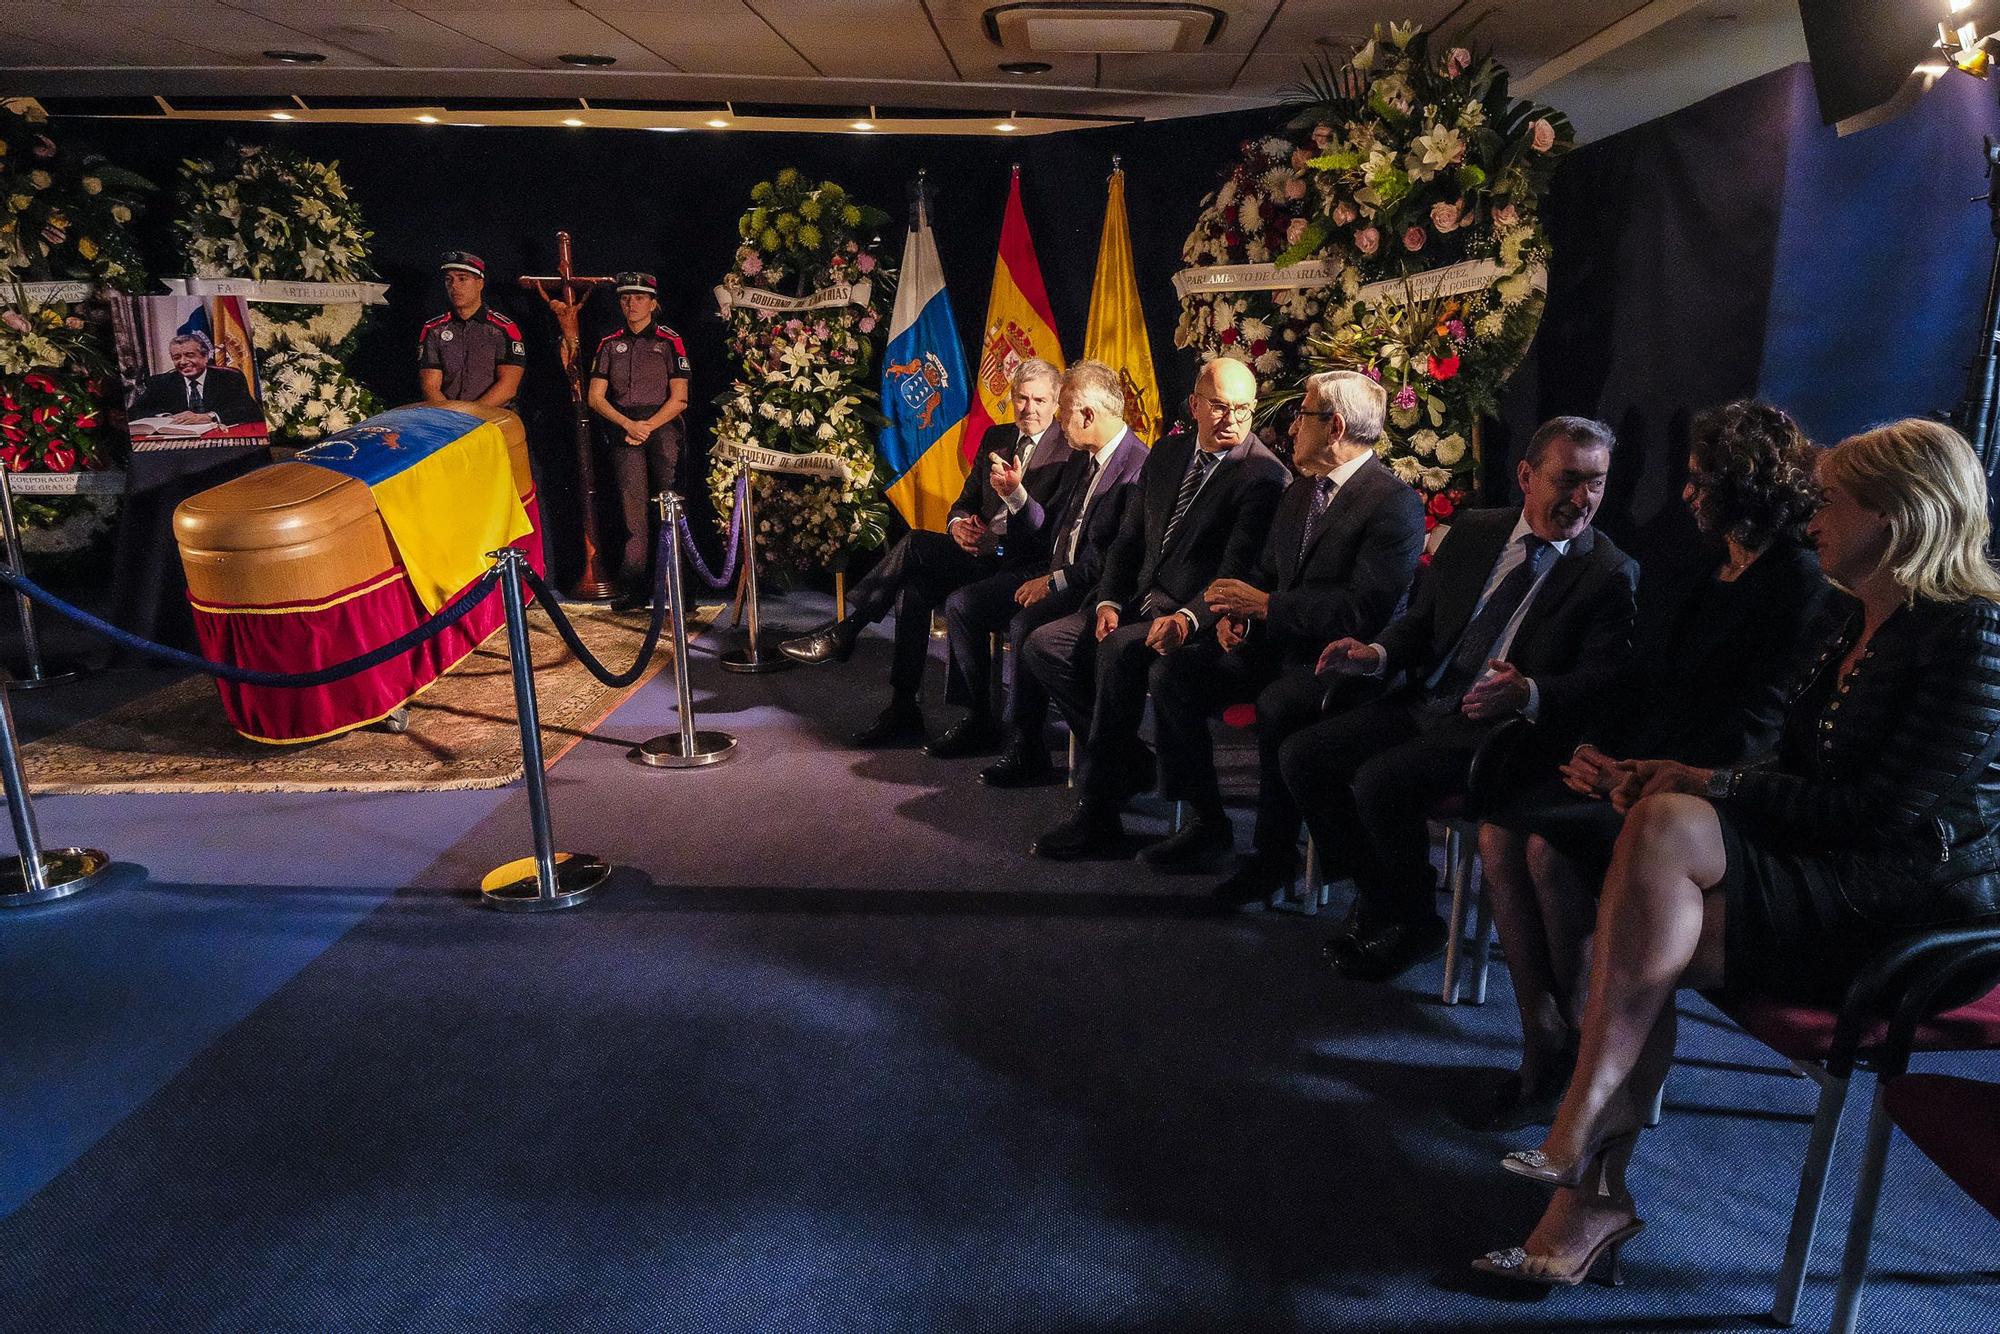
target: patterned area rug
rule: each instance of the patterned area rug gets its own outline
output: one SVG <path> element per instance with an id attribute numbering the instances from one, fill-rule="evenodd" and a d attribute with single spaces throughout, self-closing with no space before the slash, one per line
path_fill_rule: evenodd
<path id="1" fill-rule="evenodd" d="M 497 631 L 462 664 L 411 702 L 408 732 L 393 735 L 377 726 L 298 746 L 269 746 L 244 739 L 230 728 L 211 679 L 188 677 L 24 747 L 23 763 L 36 793 L 125 793 L 407 791 L 496 788 L 516 782 L 524 775 L 504 628 Z M 550 764 L 590 734 L 630 693 L 672 663 L 671 637 L 665 633 L 650 668 L 634 685 L 617 691 L 603 685 L 569 652 L 544 616 L 530 615 L 530 638 L 544 750 Z M 629 666 L 643 639 L 645 617 L 572 604 L 566 608 L 591 653 L 613 671 Z M 693 638 L 714 621 L 721 606 L 699 607 L 689 628 Z"/>

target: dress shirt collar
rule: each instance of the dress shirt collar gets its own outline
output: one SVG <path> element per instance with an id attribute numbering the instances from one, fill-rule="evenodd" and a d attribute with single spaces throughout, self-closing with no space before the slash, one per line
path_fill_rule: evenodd
<path id="1" fill-rule="evenodd" d="M 1523 537 L 1531 533 L 1532 529 L 1524 513 L 1518 519 L 1508 539 L 1507 550 L 1517 546 Z M 1559 556 L 1566 555 L 1572 539 L 1562 539 L 1548 542 Z"/>
<path id="2" fill-rule="evenodd" d="M 1336 490 L 1347 483 L 1373 457 L 1371 452 L 1363 452 L 1352 459 L 1339 465 L 1328 474 L 1327 478 L 1333 482 Z"/>

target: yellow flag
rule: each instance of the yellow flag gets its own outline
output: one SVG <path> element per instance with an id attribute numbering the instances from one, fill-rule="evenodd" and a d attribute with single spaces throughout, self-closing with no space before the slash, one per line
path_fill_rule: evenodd
<path id="1" fill-rule="evenodd" d="M 1125 196 L 1124 171 L 1114 168 L 1111 176 L 1089 311 L 1083 356 L 1103 362 L 1120 373 L 1126 396 L 1125 420 L 1135 434 L 1149 443 L 1156 439 L 1162 422 L 1160 393 L 1136 279 Z"/>

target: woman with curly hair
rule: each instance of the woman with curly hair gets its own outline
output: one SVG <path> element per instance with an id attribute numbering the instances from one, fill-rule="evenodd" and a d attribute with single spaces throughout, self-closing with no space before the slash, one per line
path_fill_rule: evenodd
<path id="1" fill-rule="evenodd" d="M 1620 777 L 1619 757 L 1662 756 L 1703 767 L 1755 762 L 1776 744 L 1788 677 L 1827 590 L 1804 530 L 1817 502 L 1811 447 L 1785 412 L 1759 402 L 1736 402 L 1697 416 L 1691 434 L 1688 480 L 1681 495 L 1706 543 L 1693 580 L 1649 571 L 1641 583 L 1635 653 L 1600 715 L 1607 722 L 1588 735 L 1561 768 L 1492 815 L 1479 834 L 1496 926 L 1508 961 L 1523 1025 L 1522 1064 L 1467 1121 L 1476 1129 L 1514 1129 L 1551 1120 L 1573 1062 L 1596 894 L 1624 817 L 1606 799 Z"/>
<path id="2" fill-rule="evenodd" d="M 1525 1243 L 1474 1262 L 1482 1272 L 1543 1284 L 1576 1282 L 1604 1260 L 1615 1278 L 1617 1250 L 1642 1228 L 1624 1178 L 1645 1112 L 1673 1057 L 1677 988 L 1741 987 L 1822 1004 L 1836 1001 L 1869 957 L 1901 932 L 2000 917 L 2000 579 L 1985 551 L 1990 530 L 1985 472 L 1965 438 L 1938 422 L 1910 418 L 1847 439 L 1819 459 L 1823 501 L 1810 528 L 1826 577 L 1858 603 L 1796 682 L 1786 709 L 1776 764 L 1763 768 L 1650 759 L 1632 762 L 1612 802 L 1627 812 L 1602 889 L 1577 1070 L 1541 1145 L 1504 1156 L 1504 1170 L 1554 1188 L 1552 1203 Z"/>

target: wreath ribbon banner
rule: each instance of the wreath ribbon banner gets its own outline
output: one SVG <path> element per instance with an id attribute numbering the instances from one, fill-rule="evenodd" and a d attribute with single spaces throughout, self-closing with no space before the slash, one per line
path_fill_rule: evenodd
<path id="1" fill-rule="evenodd" d="M 123 471 L 94 470 L 62 473 L 23 472 L 10 474 L 6 482 L 12 494 L 18 496 L 116 495 L 124 493 L 126 476 Z"/>
<path id="2" fill-rule="evenodd" d="M 84 280 L 33 282 L 18 284 L 20 299 L 31 305 L 38 306 L 62 303 L 79 303 L 89 299 L 97 286 L 93 281 Z M 11 307 L 15 301 L 15 287 L 0 288 L 0 307 Z"/>
<path id="3" fill-rule="evenodd" d="M 802 297 L 789 297 L 760 288 L 717 285 L 714 289 L 720 315 L 727 317 L 735 305 L 763 314 L 791 314 L 850 305 L 868 307 L 872 292 L 872 281 L 864 280 L 853 284 L 834 284 Z"/>
<path id="4" fill-rule="evenodd" d="M 844 483 L 851 484 L 856 476 L 850 460 L 831 453 L 816 453 L 798 454 L 729 442 L 718 442 L 712 452 L 714 456 L 742 463 L 746 468 L 757 471 L 825 477 L 838 476 Z"/>
<path id="5" fill-rule="evenodd" d="M 1283 267 L 1271 263 L 1192 267 L 1175 274 L 1172 281 L 1178 295 L 1184 298 L 1194 291 L 1265 291 L 1318 288 L 1331 285 L 1337 280 L 1340 266 L 1336 260 L 1314 259 Z"/>
<path id="6" fill-rule="evenodd" d="M 1363 285 L 1355 294 L 1355 302 L 1372 304 L 1387 301 L 1422 301 L 1484 290 L 1508 275 L 1510 271 L 1493 259 L 1471 260 L 1402 277 L 1382 280 Z M 1528 271 L 1531 286 L 1538 291 L 1547 292 L 1547 274 L 1545 266 L 1536 263 Z"/>
<path id="7" fill-rule="evenodd" d="M 384 305 L 389 284 L 374 282 L 325 283 L 304 281 L 190 277 L 162 279 L 172 294 L 188 296 L 237 296 L 264 303 L 306 305 Z"/>

